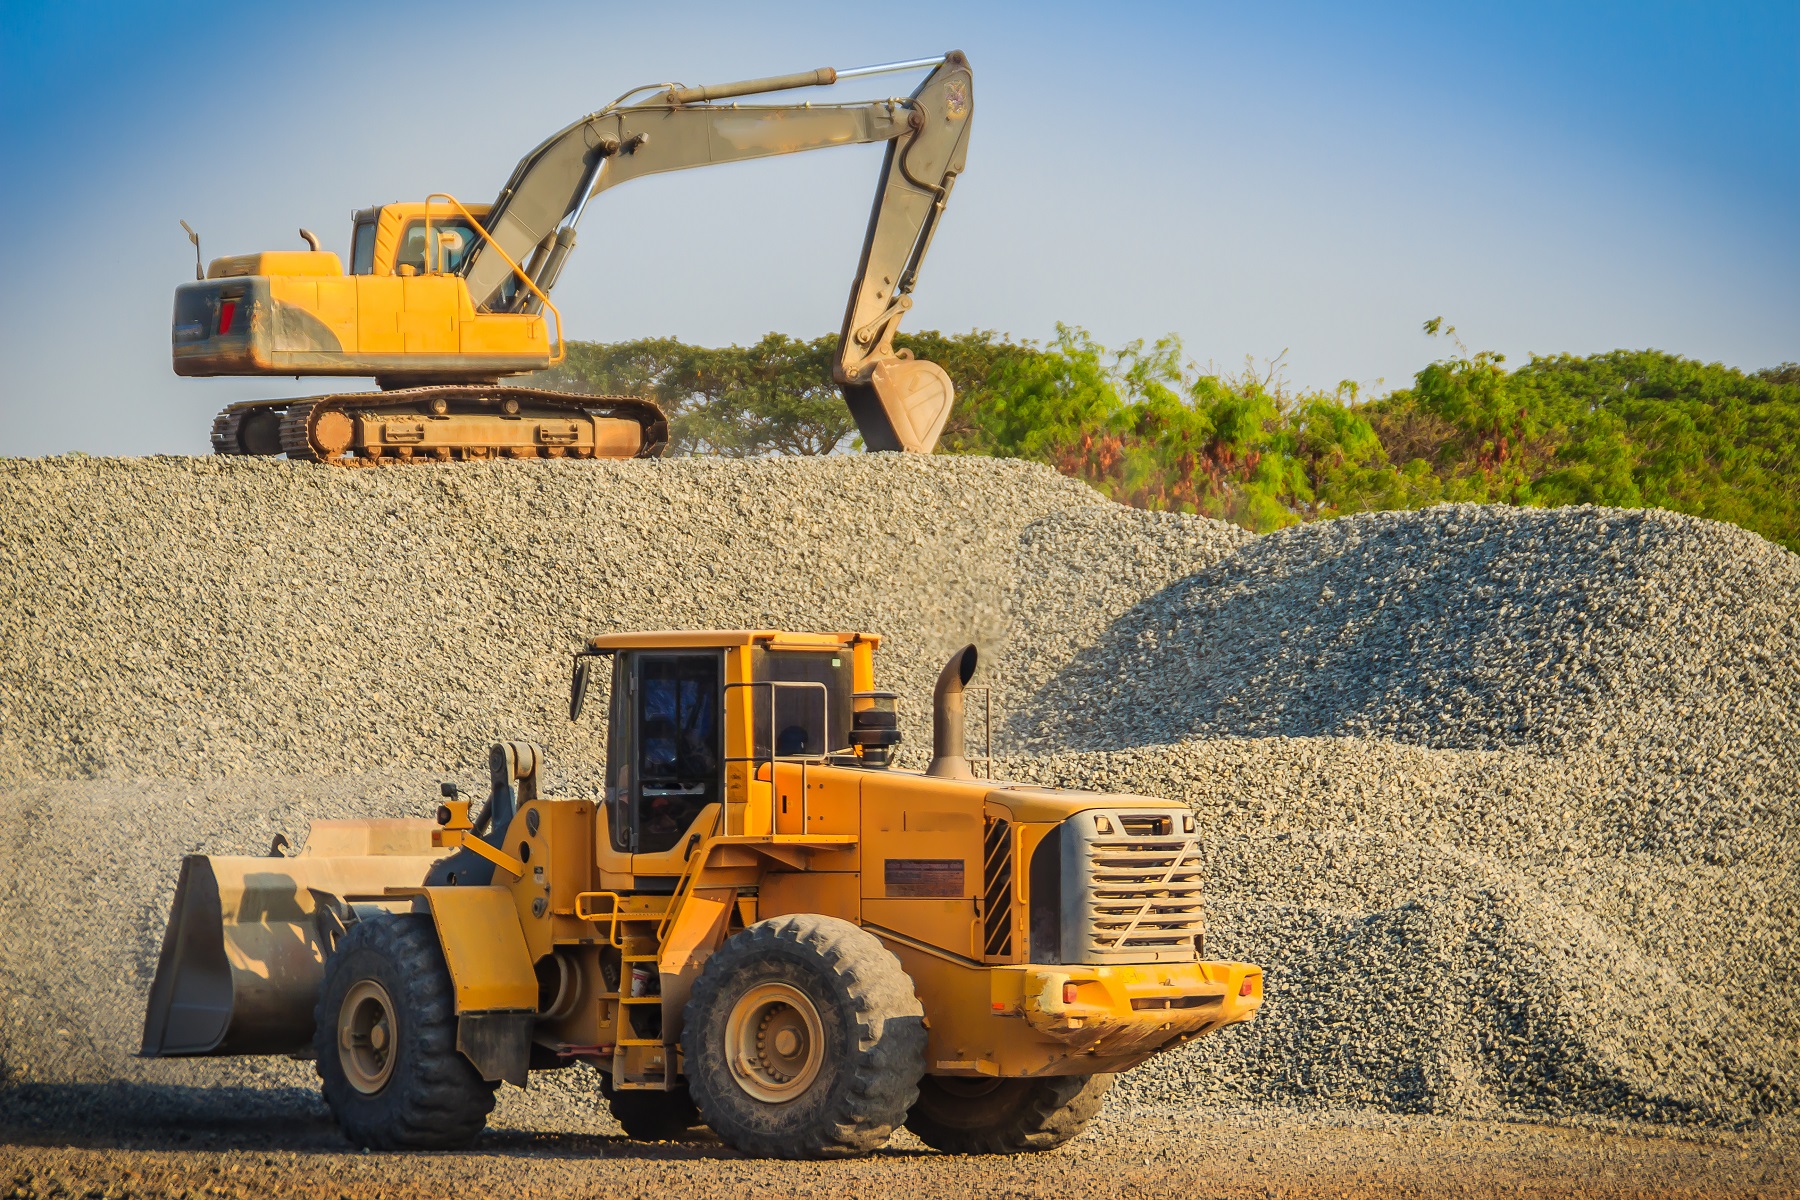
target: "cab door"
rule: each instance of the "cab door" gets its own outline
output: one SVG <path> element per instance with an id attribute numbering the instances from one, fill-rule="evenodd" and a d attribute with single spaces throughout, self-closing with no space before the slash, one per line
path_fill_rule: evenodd
<path id="1" fill-rule="evenodd" d="M 614 719 L 610 737 L 608 794 L 616 849 L 632 853 L 634 875 L 678 875 L 695 835 L 710 834 L 713 817 L 701 822 L 702 815 L 722 801 L 724 741 L 722 692 L 723 654 L 718 650 L 683 652 L 636 652 L 618 657 L 615 672 Z"/>

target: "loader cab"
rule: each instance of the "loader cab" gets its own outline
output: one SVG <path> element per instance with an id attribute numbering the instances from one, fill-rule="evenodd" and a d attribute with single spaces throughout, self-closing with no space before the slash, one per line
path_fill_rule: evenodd
<path id="1" fill-rule="evenodd" d="M 740 773 L 777 760 L 822 761 L 848 753 L 858 675 L 856 646 L 814 634 L 816 644 L 784 645 L 742 634 L 720 634 L 738 644 L 697 645 L 709 635 L 687 635 L 685 645 L 600 647 L 598 638 L 594 649 L 612 653 L 605 801 L 611 850 L 638 858 L 637 869 L 663 873 L 643 858 L 678 852 L 696 836 L 714 834 L 720 809 L 728 800 L 726 782 L 733 766 Z M 871 645 L 866 640 L 861 648 L 866 673 Z"/>

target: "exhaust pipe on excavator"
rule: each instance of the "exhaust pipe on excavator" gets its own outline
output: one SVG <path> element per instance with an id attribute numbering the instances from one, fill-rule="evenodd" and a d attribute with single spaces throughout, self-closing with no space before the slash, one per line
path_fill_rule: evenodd
<path id="1" fill-rule="evenodd" d="M 966 755 L 965 736 L 965 687 L 973 676 L 977 663 L 977 647 L 970 643 L 952 657 L 941 672 L 934 689 L 933 704 L 933 755 L 926 771 L 927 776 L 970 780 L 975 777 Z"/>

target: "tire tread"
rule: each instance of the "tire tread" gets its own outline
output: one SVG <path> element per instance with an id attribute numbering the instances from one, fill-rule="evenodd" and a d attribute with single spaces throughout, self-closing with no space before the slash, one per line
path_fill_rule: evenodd
<path id="1" fill-rule="evenodd" d="M 456 1149 L 468 1146 L 479 1136 L 495 1103 L 496 1084 L 485 1080 L 456 1046 L 457 1021 L 452 986 L 436 932 L 428 916 L 407 914 L 358 922 L 346 934 L 326 964 L 326 977 L 315 1012 L 314 1054 L 324 1096 L 340 1127 L 353 1143 L 373 1149 Z M 388 978 L 380 979 L 401 1014 L 399 1060 L 386 1088 L 374 1097 L 358 1092 L 340 1072 L 335 1033 L 343 995 L 359 975 L 346 979 L 360 956 L 386 966 Z"/>

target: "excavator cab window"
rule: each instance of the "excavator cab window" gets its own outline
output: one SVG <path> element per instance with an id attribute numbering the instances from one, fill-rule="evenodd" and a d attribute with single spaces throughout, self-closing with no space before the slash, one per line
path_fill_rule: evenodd
<path id="1" fill-rule="evenodd" d="M 658 854 L 673 848 L 707 805 L 719 802 L 722 792 L 721 658 L 717 652 L 622 654 L 616 659 L 612 722 L 609 737 L 607 800 L 615 850 Z"/>
<path id="2" fill-rule="evenodd" d="M 373 273 L 373 265 L 376 235 L 376 224 L 373 220 L 358 222 L 354 227 L 350 274 L 355 275 L 368 275 Z"/>
<path id="3" fill-rule="evenodd" d="M 479 236 L 467 220 L 459 217 L 434 218 L 431 223 L 431 238 L 442 250 L 442 264 L 437 248 L 432 248 L 430 270 L 451 273 L 458 271 L 476 243 Z M 396 266 L 410 266 L 420 273 L 428 273 L 425 221 L 421 218 L 406 224 L 394 262 Z"/>

